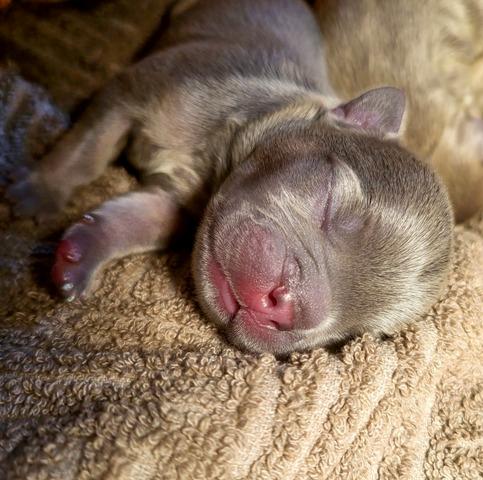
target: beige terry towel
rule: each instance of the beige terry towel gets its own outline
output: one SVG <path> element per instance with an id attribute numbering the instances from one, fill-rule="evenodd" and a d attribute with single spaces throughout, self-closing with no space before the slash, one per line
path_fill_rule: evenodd
<path id="1" fill-rule="evenodd" d="M 87 302 L 61 303 L 50 290 L 47 279 L 53 245 L 59 231 L 84 211 L 115 192 L 129 189 L 133 182 L 121 168 L 112 168 L 104 178 L 81 193 L 58 223 L 36 227 L 29 220 L 11 224 L 5 204 L 0 207 L 0 479 L 122 479 L 286 479 L 478 479 L 483 471 L 483 214 L 457 229 L 453 271 L 447 293 L 426 318 L 417 319 L 393 338 L 381 339 L 365 336 L 334 350 L 321 349 L 277 362 L 271 355 L 249 355 L 232 348 L 200 314 L 192 295 L 188 252 L 132 256 L 113 263 L 104 274 L 100 289 Z M 54 76 L 45 83 L 60 104 L 69 106 L 65 76 Z M 79 77 L 99 74 L 84 63 Z M 96 8 L 71 15 L 96 15 Z M 0 37 L 7 27 L 0 22 Z"/>

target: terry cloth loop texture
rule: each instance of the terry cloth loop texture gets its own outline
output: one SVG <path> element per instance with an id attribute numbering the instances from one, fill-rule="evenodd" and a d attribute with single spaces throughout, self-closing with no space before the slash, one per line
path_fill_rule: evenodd
<path id="1" fill-rule="evenodd" d="M 135 255 L 112 263 L 102 275 L 101 287 L 86 302 L 62 303 L 47 284 L 52 250 L 63 228 L 104 199 L 133 187 L 133 181 L 122 168 L 112 167 L 97 183 L 81 190 L 65 213 L 50 225 L 35 226 L 32 221 L 10 221 L 7 205 L 0 205 L 0 479 L 117 479 L 286 479 L 478 479 L 483 469 L 483 214 L 456 229 L 454 263 L 448 290 L 425 318 L 417 318 L 394 338 L 378 339 L 367 335 L 350 342 L 339 350 L 320 349 L 279 361 L 268 355 L 249 355 L 232 348 L 200 314 L 193 297 L 188 252 Z M 70 109 L 110 76 L 109 63 L 119 68 L 132 57 L 117 57 L 116 48 L 103 50 L 94 63 L 73 61 L 70 75 L 33 73 L 56 70 L 69 43 L 71 30 L 55 30 L 57 15 L 46 16 L 38 36 L 42 51 L 29 44 L 23 26 L 34 14 L 29 7 L 17 7 L 0 24 L 1 39 L 8 30 L 12 57 L 25 77 L 41 82 L 60 106 Z M 109 21 L 123 25 L 131 21 L 127 6 L 139 3 L 115 0 L 80 11 L 68 6 L 54 7 L 59 14 L 79 18 L 92 29 L 75 52 L 80 58 L 92 51 L 88 42 L 111 33 L 98 18 L 106 7 L 114 9 Z M 137 44 L 141 46 L 152 33 L 144 31 Z M 31 95 L 44 95 L 34 88 Z"/>

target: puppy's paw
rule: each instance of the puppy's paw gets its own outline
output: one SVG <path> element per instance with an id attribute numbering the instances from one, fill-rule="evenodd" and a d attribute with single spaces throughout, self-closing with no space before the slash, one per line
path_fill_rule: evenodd
<path id="1" fill-rule="evenodd" d="M 81 221 L 70 227 L 57 247 L 54 265 L 52 271 L 52 280 L 61 295 L 69 301 L 87 296 L 94 286 L 94 282 L 97 272 L 109 255 L 109 243 L 104 234 L 102 226 L 102 220 L 95 214 L 86 214 Z"/>

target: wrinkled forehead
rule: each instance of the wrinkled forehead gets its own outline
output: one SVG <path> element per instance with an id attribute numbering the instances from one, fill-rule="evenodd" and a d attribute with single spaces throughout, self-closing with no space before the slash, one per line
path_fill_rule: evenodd
<path id="1" fill-rule="evenodd" d="M 244 172 L 235 172 L 221 189 L 221 194 L 214 202 L 214 209 L 224 217 L 238 218 L 249 217 L 257 221 L 271 220 L 296 224 L 301 226 L 307 222 L 321 221 L 332 188 L 333 176 L 331 165 L 312 157 L 305 157 L 290 156 L 276 161 L 266 161 L 254 158 L 251 160 L 258 163 L 258 168 L 254 168 Z"/>

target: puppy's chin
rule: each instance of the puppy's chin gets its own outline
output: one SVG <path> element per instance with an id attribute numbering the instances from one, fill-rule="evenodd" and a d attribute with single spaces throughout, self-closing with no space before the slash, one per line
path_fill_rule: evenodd
<path id="1" fill-rule="evenodd" d="M 241 310 L 224 328 L 224 332 L 228 340 L 233 344 L 242 350 L 257 353 L 270 353 L 278 356 L 287 354 L 295 350 L 303 349 L 303 335 L 296 331 L 280 331 L 273 327 L 259 324 L 254 316 L 250 312 Z"/>

